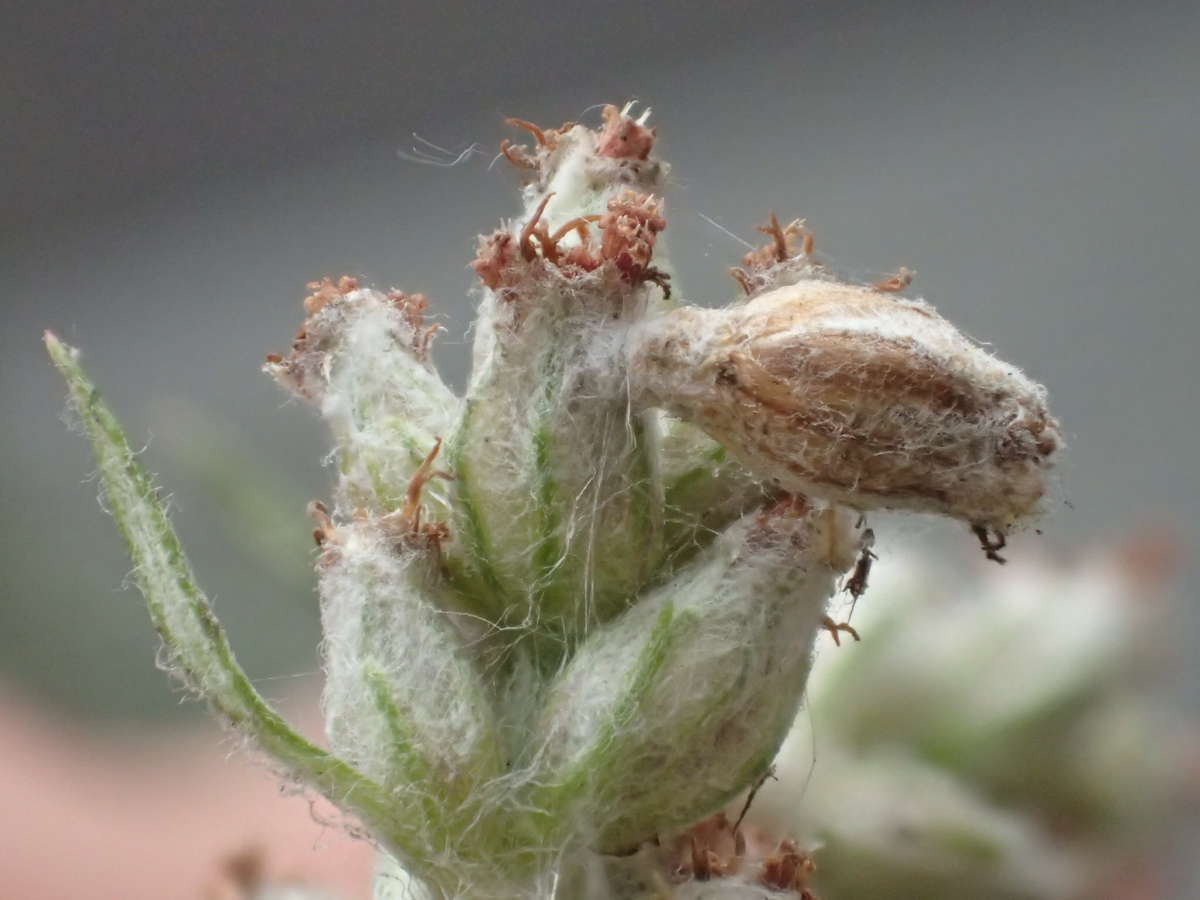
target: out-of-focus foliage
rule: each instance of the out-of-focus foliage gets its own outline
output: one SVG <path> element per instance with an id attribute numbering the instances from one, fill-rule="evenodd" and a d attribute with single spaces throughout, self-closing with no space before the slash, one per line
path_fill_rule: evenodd
<path id="1" fill-rule="evenodd" d="M 1152 537 L 1091 551 L 1068 563 L 1013 554 L 1012 563 L 950 581 L 944 567 L 886 562 L 858 609 L 862 644 L 823 648 L 809 683 L 809 703 L 777 761 L 778 784 L 764 788 L 751 814 L 762 824 L 803 835 L 824 847 L 816 853 L 822 895 L 839 900 L 875 898 L 965 898 L 1166 897 L 1164 862 L 1175 829 L 1198 794 L 1196 730 L 1163 696 L 1161 676 L 1174 643 L 1165 627 L 1170 606 L 1171 542 Z"/>

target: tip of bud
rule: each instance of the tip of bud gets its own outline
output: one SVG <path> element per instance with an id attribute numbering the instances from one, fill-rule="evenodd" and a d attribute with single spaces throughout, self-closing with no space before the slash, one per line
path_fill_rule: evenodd
<path id="1" fill-rule="evenodd" d="M 78 349 L 62 342 L 53 331 L 46 329 L 43 333 L 43 342 L 50 357 L 57 364 L 70 360 L 76 360 L 79 354 Z"/>

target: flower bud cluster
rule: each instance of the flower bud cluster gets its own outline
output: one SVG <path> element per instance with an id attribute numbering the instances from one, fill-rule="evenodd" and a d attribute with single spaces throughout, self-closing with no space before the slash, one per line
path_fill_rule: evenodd
<path id="1" fill-rule="evenodd" d="M 664 166 L 652 157 L 654 134 L 643 121 L 608 106 L 599 132 L 571 124 L 549 131 L 515 119 L 536 141 L 532 148 L 503 145 L 504 156 L 529 174 L 523 215 L 481 238 L 472 267 L 481 281 L 472 376 L 463 400 L 447 396 L 426 358 L 429 336 L 416 303 L 327 281 L 315 297 L 303 340 L 271 371 L 317 403 L 343 435 L 342 498 L 359 497 L 374 518 L 332 528 L 338 544 L 321 572 L 330 677 L 327 708 L 337 749 L 386 784 L 436 777 L 448 797 L 460 777 L 479 794 L 481 772 L 505 760 L 480 821 L 518 809 L 546 847 L 618 851 L 697 821 L 765 772 L 798 706 L 819 627 L 835 627 L 824 611 L 839 578 L 870 545 L 849 511 L 888 507 L 943 513 L 1001 535 L 1036 508 L 1059 438 L 1041 389 L 969 342 L 926 304 L 903 296 L 909 272 L 869 287 L 838 282 L 813 258 L 812 235 L 801 222 L 764 227 L 772 241 L 734 270 L 748 297 L 721 310 L 671 306 L 670 271 L 661 248 Z M 412 530 L 441 440 L 444 482 L 430 500 L 428 531 Z M 401 514 L 402 500 L 408 542 L 388 538 L 384 521 Z M 393 758 L 397 743 L 418 750 L 419 764 Z M 409 729 L 388 742 L 398 719 Z"/>
<path id="2" fill-rule="evenodd" d="M 528 177 L 522 215 L 480 238 L 473 267 L 480 281 L 471 378 L 462 398 L 445 386 L 429 358 L 432 337 L 423 296 L 362 288 L 353 277 L 312 283 L 303 327 L 288 354 L 268 356 L 266 372 L 317 409 L 333 432 L 338 476 L 333 513 L 314 503 L 327 685 L 324 705 L 334 757 L 294 736 L 243 679 L 202 596 L 168 591 L 183 557 L 150 546 L 169 532 L 164 515 L 130 539 L 163 576 L 146 589 L 154 615 L 169 601 L 194 639 L 178 652 L 186 668 L 215 672 L 213 705 L 309 783 L 355 814 L 399 864 L 437 898 L 704 896 L 688 883 L 728 875 L 726 896 L 805 897 L 803 855 L 782 843 L 751 865 L 734 827 L 729 839 L 739 859 L 717 863 L 697 850 L 691 867 L 654 869 L 662 853 L 628 856 L 638 873 L 616 885 L 614 858 L 694 826 L 764 777 L 801 703 L 817 631 L 838 628 L 825 609 L 842 576 L 858 563 L 850 590 L 864 589 L 872 537 L 858 512 L 884 506 L 945 514 L 974 526 L 993 556 L 1007 530 L 1035 510 L 1060 439 L 1041 388 L 970 343 L 922 301 L 902 298 L 907 272 L 870 288 L 838 282 L 813 260 L 811 235 L 800 222 L 766 227 L 773 243 L 746 256 L 736 276 L 748 297 L 721 310 L 677 306 L 664 246 L 666 165 L 657 159 L 647 117 L 608 106 L 599 129 L 569 123 L 553 130 L 510 119 L 532 136 L 533 147 L 502 144 L 502 154 Z M 110 491 L 157 510 L 123 461 L 104 471 Z M 98 454 L 116 431 L 97 418 Z M 55 356 L 71 379 L 74 360 Z"/>

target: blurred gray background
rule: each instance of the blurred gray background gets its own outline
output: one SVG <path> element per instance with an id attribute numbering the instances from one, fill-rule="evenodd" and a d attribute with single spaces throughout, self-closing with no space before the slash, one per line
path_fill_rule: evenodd
<path id="1" fill-rule="evenodd" d="M 517 173 L 491 160 L 507 114 L 548 124 L 599 114 L 592 104 L 634 98 L 651 105 L 674 176 L 669 237 L 686 297 L 712 304 L 735 295 L 725 270 L 743 250 L 702 215 L 749 239 L 768 210 L 809 219 L 821 249 L 845 273 L 874 278 L 904 263 L 918 270 L 916 287 L 950 319 L 1046 384 L 1072 441 L 1060 498 L 1041 544 L 1062 551 L 1162 523 L 1177 529 L 1189 553 L 1180 593 L 1179 632 L 1200 648 L 1195 589 L 1197 386 L 1194 348 L 1200 328 L 1196 231 L 1200 9 L 1195 3 L 859 3 L 531 2 L 481 6 L 396 2 L 50 2 L 6 8 L 0 67 L 0 275 L 6 316 L 0 334 L 0 474 L 5 525 L 0 552 L 0 681 L 104 725 L 196 713 L 153 667 L 156 642 L 137 596 L 121 588 L 129 569 L 117 533 L 97 506 L 86 445 L 63 427 L 64 392 L 39 346 L 44 326 L 83 346 L 87 363 L 171 493 L 179 530 L 245 664 L 269 694 L 316 667 L 317 626 L 304 502 L 328 492 L 321 427 L 256 371 L 265 353 L 288 348 L 308 279 L 345 272 L 427 293 L 448 329 L 436 356 L 456 384 L 465 376 L 473 236 L 516 211 Z M 884 542 L 885 555 L 927 542 L 969 553 L 970 541 L 955 523 L 927 521 Z M 476 142 L 484 151 L 451 168 L 407 161 L 415 134 L 456 154 Z M 1175 666 L 1181 691 L 1200 680 L 1194 651 Z"/>

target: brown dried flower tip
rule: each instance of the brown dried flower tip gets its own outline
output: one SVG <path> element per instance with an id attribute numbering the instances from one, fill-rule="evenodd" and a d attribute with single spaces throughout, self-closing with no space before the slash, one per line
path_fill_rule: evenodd
<path id="1" fill-rule="evenodd" d="M 507 139 L 503 139 L 499 146 L 500 152 L 512 165 L 523 169 L 534 170 L 538 168 L 534 159 L 530 157 L 526 149 L 519 145 L 514 145 Z"/>
<path id="2" fill-rule="evenodd" d="M 677 882 L 691 879 L 705 881 L 726 876 L 738 870 L 740 863 L 737 838 L 725 814 L 721 812 L 701 821 L 674 839 L 667 850 L 670 861 L 670 876 Z"/>
<path id="3" fill-rule="evenodd" d="M 806 887 L 808 877 L 816 869 L 809 857 L 798 850 L 794 842 L 778 837 L 752 825 L 739 828 L 740 822 L 733 826 L 724 813 L 719 813 L 696 824 L 663 846 L 664 862 L 671 881 L 678 883 L 689 880 L 706 881 L 743 873 L 770 890 L 795 893 L 802 900 L 816 900 Z"/>
<path id="4" fill-rule="evenodd" d="M 324 546 L 326 542 L 332 539 L 335 531 L 335 526 L 324 503 L 318 500 L 313 500 L 308 504 L 307 511 L 309 516 L 317 525 L 313 532 L 314 541 L 319 546 Z"/>
<path id="5" fill-rule="evenodd" d="M 521 145 L 514 145 L 509 139 L 503 139 L 500 144 L 500 151 L 510 163 L 519 168 L 531 170 L 538 170 L 537 151 L 532 154 L 527 148 Z M 524 129 L 534 136 L 538 150 L 546 147 L 548 142 L 546 132 L 532 123 L 525 120 L 514 118 L 507 118 L 506 124 Z"/>
<path id="6" fill-rule="evenodd" d="M 306 315 L 311 316 L 321 311 L 328 303 L 357 289 L 359 284 L 356 278 L 343 275 L 335 283 L 330 277 L 325 277 L 318 281 L 311 282 L 306 285 L 307 289 L 314 292 L 305 297 L 303 305 Z"/>
<path id="7" fill-rule="evenodd" d="M 451 472 L 433 468 L 444 441 L 439 437 L 410 480 L 406 492 L 406 501 L 403 507 L 381 517 L 378 522 L 381 529 L 397 547 L 422 548 L 439 552 L 443 543 L 449 536 L 449 526 L 443 522 L 422 523 L 422 495 L 427 484 L 437 478 L 451 480 L 455 477 Z"/>
<path id="8" fill-rule="evenodd" d="M 712 850 L 700 847 L 693 837 L 691 867 L 692 876 L 695 880 L 703 881 L 721 877 L 729 873 L 729 862 L 721 858 Z"/>
<path id="9" fill-rule="evenodd" d="M 539 258 L 554 266 L 573 265 L 590 271 L 600 263 L 593 258 L 587 246 L 590 235 L 588 225 L 600 220 L 600 216 L 583 216 L 572 219 L 561 226 L 552 234 L 543 215 L 555 193 L 551 192 L 545 195 L 515 239 L 515 243 L 524 262 L 530 263 Z M 481 237 L 476 259 L 470 264 L 485 284 L 494 290 L 515 286 L 522 274 L 514 269 L 517 259 L 513 236 L 503 228 L 489 235 Z M 582 243 L 564 254 L 559 247 L 560 243 L 570 232 L 578 232 Z"/>
<path id="10" fill-rule="evenodd" d="M 648 281 L 659 285 L 669 297 L 668 275 L 650 265 L 658 234 L 667 226 L 660 201 L 651 195 L 628 191 L 609 201 L 605 214 L 579 216 L 564 223 L 552 232 L 544 216 L 546 208 L 555 195 L 551 192 L 545 195 L 516 235 L 503 228 L 480 238 L 476 259 L 470 264 L 485 285 L 502 294 L 502 299 L 513 300 L 528 272 L 527 264 L 540 260 L 570 276 L 592 271 L 610 261 L 625 280 L 634 286 Z M 593 243 L 590 226 L 596 223 L 603 234 L 598 247 Z M 565 250 L 561 244 L 572 232 L 578 235 L 579 241 Z"/>
<path id="11" fill-rule="evenodd" d="M 476 273 L 484 285 L 493 290 L 500 290 L 505 279 L 506 272 L 510 270 L 516 260 L 515 237 L 505 229 L 499 229 L 490 234 L 480 236 L 476 257 L 469 265 Z"/>
<path id="12" fill-rule="evenodd" d="M 799 260 L 810 266 L 815 244 L 814 234 L 806 225 L 806 219 L 795 219 L 783 227 L 772 212 L 768 223 L 756 228 L 771 238 L 770 242 L 745 254 L 741 261 L 743 268 L 732 268 L 730 273 L 748 295 L 772 284 L 773 279 L 768 273 L 793 260 Z"/>
<path id="13" fill-rule="evenodd" d="M 542 218 L 547 205 L 555 194 L 551 192 L 545 195 L 522 229 L 519 238 L 519 245 L 523 259 L 527 262 L 533 261 L 537 256 L 537 247 L 540 247 L 543 256 L 550 262 L 556 262 L 558 257 L 557 244 L 551 237 L 549 233 L 549 226 Z M 533 239 L 537 240 L 536 248 Z"/>
<path id="14" fill-rule="evenodd" d="M 603 232 L 601 255 L 604 259 L 613 261 L 626 279 L 635 284 L 650 280 L 659 285 L 669 297 L 666 274 L 650 266 L 657 237 L 666 227 L 667 222 L 662 213 L 661 201 L 650 195 L 627 191 L 609 202 L 607 211 L 600 219 L 599 225 Z"/>
<path id="15" fill-rule="evenodd" d="M 447 471 L 434 469 L 434 464 L 441 450 L 443 442 L 442 437 L 437 437 L 434 445 L 411 478 L 406 493 L 406 504 L 401 512 L 402 520 L 409 531 L 418 531 L 421 526 L 421 497 L 426 484 L 436 478 L 453 480 L 454 476 Z"/>
<path id="16" fill-rule="evenodd" d="M 915 273 L 908 268 L 902 266 L 892 275 L 875 283 L 873 287 L 878 291 L 888 293 L 895 293 L 905 291 L 911 284 Z"/>
<path id="17" fill-rule="evenodd" d="M 403 507 L 374 520 L 380 532 L 397 547 L 418 547 L 439 552 L 442 544 L 449 536 L 449 527 L 443 522 L 422 523 L 422 496 L 425 486 L 435 478 L 451 480 L 454 476 L 449 472 L 433 468 L 444 441 L 437 437 L 435 444 L 411 478 L 406 491 L 406 501 Z M 307 512 L 317 525 L 313 532 L 314 541 L 322 551 L 318 564 L 326 567 L 338 561 L 345 537 L 332 518 L 328 509 L 322 502 L 314 500 L 309 503 Z M 371 522 L 371 517 L 365 510 L 355 509 L 352 516 L 354 523 Z"/>
<path id="18" fill-rule="evenodd" d="M 645 127 L 643 123 L 649 112 L 648 108 L 637 121 L 627 114 L 628 106 L 622 111 L 613 105 L 609 104 L 604 106 L 602 111 L 604 125 L 598 138 L 597 155 L 618 159 L 646 160 L 652 150 L 656 135 L 655 129 Z"/>
<path id="19" fill-rule="evenodd" d="M 798 255 L 811 256 L 814 249 L 815 241 L 813 234 L 806 226 L 806 219 L 796 219 L 782 227 L 773 211 L 767 225 L 757 226 L 757 230 L 770 236 L 771 242 L 758 249 L 751 251 L 743 257 L 742 264 L 748 268 L 765 268 L 777 263 L 781 263 Z M 798 253 L 794 243 L 797 238 L 803 239 Z"/>
<path id="20" fill-rule="evenodd" d="M 807 900 L 813 900 L 813 895 L 806 889 L 807 879 L 815 870 L 815 866 L 808 856 L 800 852 L 794 842 L 785 840 L 780 843 L 778 850 L 764 860 L 759 880 L 764 887 L 780 891 L 793 891 Z"/>
<path id="21" fill-rule="evenodd" d="M 588 271 L 596 268 L 600 263 L 592 254 L 587 245 L 590 237 L 589 224 L 599 222 L 602 228 L 604 217 L 595 215 L 577 217 L 563 224 L 552 235 L 543 215 L 547 205 L 554 196 L 553 191 L 544 197 L 520 233 L 518 243 L 524 261 L 531 262 L 540 255 L 547 262 L 556 266 L 572 265 Z M 581 243 L 564 254 L 558 245 L 572 232 L 578 233 Z"/>
<path id="22" fill-rule="evenodd" d="M 429 305 L 428 299 L 421 293 L 408 293 L 394 289 L 387 294 L 387 298 L 401 313 L 412 333 L 411 346 L 418 359 L 425 360 L 428 356 L 429 345 L 436 334 L 445 328 L 439 324 L 425 326 L 425 313 Z"/>
<path id="23" fill-rule="evenodd" d="M 821 628 L 830 634 L 836 646 L 841 647 L 841 633 L 849 634 L 855 642 L 861 641 L 861 637 L 855 628 L 847 622 L 839 622 L 828 616 L 823 616 L 821 623 Z"/>
<path id="24" fill-rule="evenodd" d="M 554 152 L 564 134 L 575 125 L 571 122 L 566 122 L 557 129 L 546 129 L 526 120 L 510 117 L 505 120 L 506 124 L 525 130 L 535 139 L 536 146 L 532 151 L 525 146 L 514 144 L 508 139 L 501 140 L 500 151 L 510 163 L 519 168 L 530 170 L 539 170 L 541 161 L 547 152 Z"/>
<path id="25" fill-rule="evenodd" d="M 510 117 L 505 120 L 508 125 L 521 128 L 529 132 L 535 139 L 539 147 L 546 146 L 548 142 L 546 132 L 538 126 L 526 120 Z"/>
<path id="26" fill-rule="evenodd" d="M 314 541 L 321 552 L 318 558 L 318 566 L 327 567 L 334 564 L 340 557 L 340 553 L 343 542 L 343 536 L 339 531 L 331 516 L 327 507 L 321 501 L 313 500 L 307 505 L 307 513 L 317 526 L 312 532 Z"/>

